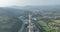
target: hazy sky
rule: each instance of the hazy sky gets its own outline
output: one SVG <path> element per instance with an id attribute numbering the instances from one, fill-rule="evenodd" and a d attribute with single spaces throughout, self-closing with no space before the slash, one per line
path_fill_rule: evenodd
<path id="1" fill-rule="evenodd" d="M 60 0 L 0 0 L 0 6 L 11 6 L 15 5 L 20 6 L 32 5 L 60 5 Z"/>

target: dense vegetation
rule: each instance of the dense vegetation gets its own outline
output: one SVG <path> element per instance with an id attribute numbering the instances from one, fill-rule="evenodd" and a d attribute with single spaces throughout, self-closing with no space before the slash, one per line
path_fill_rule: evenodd
<path id="1" fill-rule="evenodd" d="M 18 19 L 14 17 L 4 16 L 0 16 L 0 32 L 17 32 L 21 25 L 22 24 L 21 20 Z"/>
<path id="2" fill-rule="evenodd" d="M 0 8 L 0 32 L 19 32 L 17 31 L 21 28 L 22 22 L 20 19 L 18 19 L 17 15 L 13 12 L 10 10 L 9 12 L 9 9 Z M 13 8 L 13 10 L 14 10 L 14 9 Z"/>

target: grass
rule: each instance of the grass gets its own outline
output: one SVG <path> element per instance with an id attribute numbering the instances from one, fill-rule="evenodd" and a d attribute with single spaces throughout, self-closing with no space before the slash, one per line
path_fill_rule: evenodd
<path id="1" fill-rule="evenodd" d="M 54 27 L 49 25 L 49 24 L 52 24 L 52 23 L 60 23 L 60 20 L 54 20 L 48 23 L 48 21 L 46 22 L 45 21 L 41 21 L 41 20 L 40 21 L 34 21 L 37 24 L 38 27 L 43 29 L 43 32 L 56 32 L 57 31 L 57 32 L 60 32 L 60 27 Z M 48 23 L 48 24 L 47 24 Z"/>
<path id="2" fill-rule="evenodd" d="M 54 20 L 55 23 L 60 23 L 60 20 Z"/>
<path id="3" fill-rule="evenodd" d="M 49 31 L 53 30 L 54 28 L 49 27 L 44 21 L 38 21 L 39 24 L 43 27 L 46 32 Z"/>

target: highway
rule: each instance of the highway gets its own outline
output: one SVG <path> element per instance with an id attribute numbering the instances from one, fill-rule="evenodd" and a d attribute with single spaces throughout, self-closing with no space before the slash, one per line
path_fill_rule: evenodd
<path id="1" fill-rule="evenodd" d="M 40 32 L 39 28 L 37 28 L 37 26 L 33 23 L 31 19 L 31 15 L 29 15 L 28 24 L 27 28 L 27 32 Z M 17 32 L 23 32 L 25 25 L 24 21 L 21 16 L 20 18 L 19 16 L 20 21 L 21 19 L 23 23 L 22 24 L 21 29 Z"/>
<path id="2" fill-rule="evenodd" d="M 38 28 L 36 26 L 31 20 L 31 15 L 29 15 L 29 24 L 28 22 L 29 25 L 27 27 L 28 32 L 40 32 Z"/>
<path id="3" fill-rule="evenodd" d="M 30 24 L 26 27 L 28 28 L 28 32 L 33 32 L 33 27 L 31 21 L 31 15 L 29 15 L 29 20 L 28 24 Z"/>

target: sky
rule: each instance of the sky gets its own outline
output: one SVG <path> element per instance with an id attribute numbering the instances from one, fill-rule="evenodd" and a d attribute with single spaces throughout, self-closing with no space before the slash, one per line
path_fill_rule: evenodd
<path id="1" fill-rule="evenodd" d="M 18 6 L 22 6 L 33 5 L 60 5 L 60 0 L 0 0 L 0 6 L 16 6 L 14 5 Z"/>

